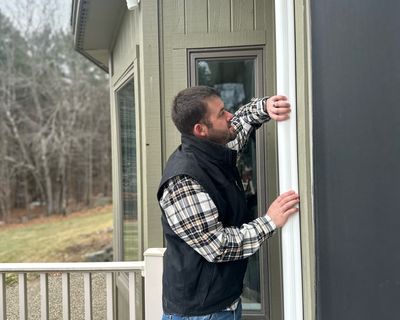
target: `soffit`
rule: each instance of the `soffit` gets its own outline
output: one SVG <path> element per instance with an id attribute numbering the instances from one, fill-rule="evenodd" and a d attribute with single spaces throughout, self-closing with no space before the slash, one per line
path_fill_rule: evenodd
<path id="1" fill-rule="evenodd" d="M 126 9 L 126 2 L 123 0 L 73 0 L 72 14 L 71 21 L 74 37 L 75 49 L 91 60 L 103 69 L 108 72 L 108 62 L 110 49 L 116 32 L 120 23 L 122 16 Z"/>

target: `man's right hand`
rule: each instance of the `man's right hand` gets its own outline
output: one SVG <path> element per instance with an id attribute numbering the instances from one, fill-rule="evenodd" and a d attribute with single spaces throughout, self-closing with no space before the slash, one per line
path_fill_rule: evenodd
<path id="1" fill-rule="evenodd" d="M 267 214 L 278 228 L 283 227 L 291 215 L 299 211 L 298 205 L 300 200 L 299 196 L 296 192 L 292 191 L 288 191 L 280 195 L 277 199 L 273 201 L 268 210 Z"/>

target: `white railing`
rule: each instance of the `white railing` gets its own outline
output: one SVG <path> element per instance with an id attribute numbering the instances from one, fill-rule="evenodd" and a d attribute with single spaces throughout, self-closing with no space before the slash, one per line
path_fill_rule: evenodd
<path id="1" fill-rule="evenodd" d="M 7 311 L 6 298 L 7 294 L 6 273 L 18 273 L 18 290 L 19 320 L 28 320 L 27 285 L 27 274 L 40 274 L 40 311 L 42 320 L 49 320 L 49 279 L 48 275 L 54 273 L 61 273 L 62 291 L 62 312 L 64 320 L 71 320 L 71 314 L 70 305 L 71 303 L 71 297 L 70 274 L 75 273 L 79 273 L 83 274 L 84 297 L 84 310 L 85 320 L 91 320 L 93 315 L 92 302 L 92 273 L 104 273 L 106 281 L 106 310 L 107 320 L 114 319 L 115 314 L 114 283 L 114 273 L 119 272 L 128 272 L 129 286 L 129 319 L 134 320 L 136 316 L 135 285 L 135 274 L 140 273 L 145 279 L 145 315 L 146 319 L 160 319 L 162 314 L 161 299 L 161 289 L 162 257 L 165 249 L 149 249 L 144 253 L 145 260 L 134 262 L 101 262 L 79 263 L 8 263 L 0 264 L 0 320 L 7 320 Z"/>

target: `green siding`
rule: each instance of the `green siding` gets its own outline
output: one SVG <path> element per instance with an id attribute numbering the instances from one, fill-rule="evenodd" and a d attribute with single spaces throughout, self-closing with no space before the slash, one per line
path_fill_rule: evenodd
<path id="1" fill-rule="evenodd" d="M 203 33 L 208 31 L 208 9 L 207 0 L 187 0 L 185 1 L 186 33 L 188 34 L 199 33 Z"/>
<path id="2" fill-rule="evenodd" d="M 136 52 L 135 48 L 139 41 L 140 37 L 138 23 L 139 25 L 139 17 L 136 11 L 126 11 L 126 12 L 122 19 L 112 52 L 112 65 L 113 67 L 111 71 L 112 80 L 114 86 L 118 86 L 118 81 L 126 72 L 129 66 L 133 64 L 133 63 L 136 58 Z"/>
<path id="3" fill-rule="evenodd" d="M 231 29 L 231 11 L 230 0 L 216 0 L 214 1 L 210 1 L 208 10 L 209 14 L 209 27 L 208 31 L 211 33 L 225 32 L 229 32 Z"/>
<path id="4" fill-rule="evenodd" d="M 232 31 L 254 30 L 254 14 L 256 11 L 254 7 L 254 3 L 253 0 L 232 0 Z"/>

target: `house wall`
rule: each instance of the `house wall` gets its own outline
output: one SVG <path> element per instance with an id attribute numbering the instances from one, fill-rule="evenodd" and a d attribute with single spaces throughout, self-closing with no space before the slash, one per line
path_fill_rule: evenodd
<path id="1" fill-rule="evenodd" d="M 188 86 L 188 49 L 223 48 L 249 46 L 255 46 L 264 48 L 263 90 L 265 95 L 275 94 L 274 25 L 274 8 L 272 0 L 167 0 L 147 0 L 140 3 L 139 9 L 125 12 L 111 49 L 110 70 L 110 77 L 113 132 L 113 161 L 115 229 L 116 234 L 122 234 L 121 221 L 120 191 L 115 187 L 120 185 L 121 178 L 119 164 L 120 159 L 119 140 L 115 99 L 115 91 L 129 79 L 134 77 L 137 114 L 136 124 L 138 135 L 137 143 L 139 210 L 140 253 L 150 247 L 163 247 L 163 242 L 159 207 L 155 196 L 162 170 L 167 158 L 180 143 L 180 135 L 172 123 L 170 115 L 170 106 L 174 96 L 178 91 Z M 271 319 L 282 319 L 280 238 L 276 236 L 268 241 L 270 276 L 268 280 L 271 307 L 270 313 Z M 309 276 L 305 278 L 305 291 L 308 295 L 307 306 L 313 306 L 313 260 L 312 233 L 310 222 L 310 214 L 302 214 L 302 244 L 312 244 L 303 251 L 303 260 L 307 262 L 303 267 Z M 266 159 L 269 175 L 267 180 L 268 198 L 269 202 L 275 198 L 277 191 L 277 175 L 275 126 L 272 121 L 263 132 L 268 145 L 268 152 Z M 309 131 L 307 119 L 309 117 L 308 98 L 306 94 L 302 95 L 307 89 L 300 87 L 299 103 L 300 121 L 307 126 L 300 131 L 299 141 L 300 163 L 309 163 Z M 303 200 L 302 209 L 308 212 L 311 197 L 309 173 L 310 167 L 304 166 L 299 169 L 302 199 L 308 198 L 307 202 Z M 120 283 L 119 298 L 120 310 L 127 310 L 124 300 L 127 292 L 124 284 Z M 117 252 L 121 257 L 121 248 L 120 237 L 115 237 L 115 247 Z M 307 76 L 300 72 L 298 78 L 301 84 L 306 83 Z M 312 315 L 314 309 L 306 307 L 305 315 Z M 120 319 L 124 319 L 128 315 L 120 313 Z M 298 25 L 304 27 L 304 22 L 300 21 Z M 308 35 L 305 31 L 298 36 Z M 303 62 L 309 58 L 304 55 Z M 305 62 L 302 67 L 308 68 Z M 300 13 L 302 8 L 298 7 Z"/>
<path id="2" fill-rule="evenodd" d="M 400 3 L 395 0 L 380 1 L 368 0 L 342 1 L 312 0 L 311 5 L 312 35 L 314 151 L 314 181 L 316 228 L 317 292 L 317 319 L 394 319 L 400 316 L 400 256 L 398 232 L 400 224 L 400 209 L 398 180 L 400 176 L 400 111 L 399 104 L 400 72 L 400 43 L 398 39 Z"/>

